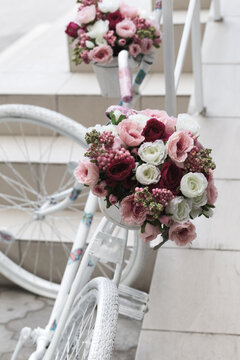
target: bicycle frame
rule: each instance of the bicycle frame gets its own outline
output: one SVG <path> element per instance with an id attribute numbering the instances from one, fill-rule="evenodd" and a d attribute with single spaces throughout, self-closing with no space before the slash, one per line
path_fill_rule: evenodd
<path id="1" fill-rule="evenodd" d="M 93 216 L 96 211 L 98 203 L 96 197 L 90 192 L 84 208 L 84 214 L 79 225 L 69 258 L 67 266 L 64 273 L 59 292 L 56 299 L 48 324 L 45 329 L 36 329 L 33 333 L 25 328 L 11 360 L 15 360 L 22 344 L 28 337 L 35 337 L 35 341 L 37 345 L 36 351 L 31 355 L 30 360 L 35 360 L 42 359 L 48 345 L 50 344 L 47 355 L 43 360 L 50 360 L 59 336 L 66 321 L 70 309 L 77 294 L 84 286 L 92 274 L 99 259 L 101 259 L 116 264 L 113 281 L 118 287 L 120 280 L 123 266 L 123 262 L 127 241 L 127 230 L 123 228 L 123 237 L 117 237 L 111 236 L 116 225 L 110 222 L 105 218 L 101 221 L 89 245 L 84 254 L 84 249 L 89 232 Z M 131 87 L 130 75 L 128 67 L 128 52 L 124 50 L 119 55 L 119 76 L 122 99 L 121 104 L 130 108 L 139 96 L 139 88 L 148 72 L 154 60 L 154 52 L 143 56 L 140 67 Z M 51 196 L 43 206 L 34 213 L 35 218 L 39 219 L 51 213 L 64 209 L 71 203 L 76 200 L 84 186 L 75 183 L 74 187 L 56 195 Z M 155 21 L 160 24 L 161 12 L 161 0 L 157 0 L 155 7 Z"/>

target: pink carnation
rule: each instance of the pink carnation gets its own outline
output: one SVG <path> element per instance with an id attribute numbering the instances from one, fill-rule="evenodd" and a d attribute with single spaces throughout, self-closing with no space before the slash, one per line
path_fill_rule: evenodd
<path id="1" fill-rule="evenodd" d="M 215 185 L 214 184 L 213 171 L 211 170 L 209 170 L 209 174 L 207 190 L 207 194 L 208 204 L 212 205 L 216 202 L 218 195 L 218 191 Z"/>
<path id="2" fill-rule="evenodd" d="M 144 38 L 142 39 L 140 44 L 142 53 L 146 54 L 150 52 L 153 46 L 153 42 L 152 40 L 147 38 Z"/>
<path id="3" fill-rule="evenodd" d="M 77 14 L 76 18 L 76 22 L 80 24 L 80 25 L 87 24 L 94 20 L 96 16 L 96 8 L 94 5 L 90 5 L 90 6 L 83 7 Z"/>
<path id="4" fill-rule="evenodd" d="M 141 53 L 141 49 L 140 45 L 133 43 L 131 44 L 130 44 L 129 48 L 129 52 L 131 56 L 135 57 Z"/>
<path id="5" fill-rule="evenodd" d="M 129 224 L 134 223 L 141 226 L 146 219 L 147 213 L 147 209 L 142 206 L 144 205 L 136 203 L 134 199 L 134 194 L 124 198 L 121 202 L 121 214 L 123 221 L 127 224 Z"/>
<path id="6" fill-rule="evenodd" d="M 160 233 L 160 231 L 158 227 L 156 226 L 154 226 L 149 223 L 147 223 L 145 227 L 145 229 L 144 233 L 141 233 L 139 234 L 142 239 L 144 239 L 144 242 L 148 242 L 154 240 Z"/>
<path id="7" fill-rule="evenodd" d="M 143 128 L 139 123 L 131 120 L 125 119 L 118 124 L 117 129 L 119 135 L 121 139 L 127 146 L 131 146 L 132 147 L 140 145 L 145 139 L 145 137 L 141 135 Z"/>
<path id="8" fill-rule="evenodd" d="M 92 163 L 89 159 L 82 159 L 84 160 L 80 161 L 74 172 L 74 175 L 78 182 L 82 183 L 89 186 L 93 186 L 97 184 L 99 177 L 99 170 L 96 164 Z"/>
<path id="9" fill-rule="evenodd" d="M 130 6 L 124 3 L 121 3 L 120 8 L 120 12 L 123 17 L 128 18 L 134 18 L 134 17 L 138 16 L 138 9 L 132 6 Z"/>
<path id="10" fill-rule="evenodd" d="M 115 45 L 115 42 L 117 38 L 118 37 L 114 36 L 114 31 L 112 30 L 110 30 L 104 37 L 107 41 L 112 47 Z"/>
<path id="11" fill-rule="evenodd" d="M 104 64 L 111 62 L 113 57 L 113 52 L 112 48 L 108 45 L 103 44 L 94 48 L 91 52 L 91 56 L 92 60 L 99 63 Z"/>
<path id="12" fill-rule="evenodd" d="M 187 133 L 183 131 L 176 131 L 171 135 L 166 144 L 167 152 L 171 159 L 175 162 L 177 166 L 182 167 L 183 163 L 186 159 L 188 154 L 192 149 L 194 145 L 194 141 L 192 137 Z"/>
<path id="13" fill-rule="evenodd" d="M 170 228 L 169 233 L 169 239 L 175 242 L 177 245 L 182 246 L 183 246 L 193 241 L 196 237 L 196 230 L 194 225 L 190 222 L 187 222 L 183 224 L 178 223 L 174 223 Z"/>
<path id="14" fill-rule="evenodd" d="M 129 38 L 133 37 L 133 36 L 136 32 L 136 27 L 134 23 L 131 20 L 127 19 L 122 20 L 124 21 L 119 22 L 116 26 L 116 33 L 121 37 L 125 38 Z"/>
<path id="15" fill-rule="evenodd" d="M 141 111 L 140 112 L 140 113 L 153 118 L 157 118 L 159 120 L 165 125 L 165 129 L 167 133 L 171 134 L 176 131 L 175 130 L 177 119 L 168 115 L 166 111 L 162 110 L 163 111 L 159 110 L 146 109 Z"/>
<path id="16" fill-rule="evenodd" d="M 103 181 L 99 184 L 94 185 L 91 189 L 93 194 L 99 197 L 105 197 L 108 193 L 109 192 L 105 189 L 106 183 L 107 182 Z"/>

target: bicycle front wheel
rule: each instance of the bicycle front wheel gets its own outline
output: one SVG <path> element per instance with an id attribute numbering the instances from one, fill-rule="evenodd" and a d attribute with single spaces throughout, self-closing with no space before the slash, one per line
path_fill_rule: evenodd
<path id="1" fill-rule="evenodd" d="M 61 334 L 58 340 L 51 344 L 46 354 L 46 358 L 58 360 L 76 359 L 83 360 L 110 360 L 112 354 L 117 327 L 118 311 L 118 292 L 116 286 L 109 279 L 103 278 L 95 278 L 86 285 L 82 292 L 79 293 L 75 300 L 70 314 L 64 328 L 60 332 Z"/>

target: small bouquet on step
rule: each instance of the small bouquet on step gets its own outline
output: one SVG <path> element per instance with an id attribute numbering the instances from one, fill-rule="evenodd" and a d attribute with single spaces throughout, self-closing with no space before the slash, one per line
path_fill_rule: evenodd
<path id="1" fill-rule="evenodd" d="M 104 65 L 111 62 L 118 54 L 122 50 L 128 50 L 130 55 L 135 58 L 139 55 L 149 53 L 153 47 L 159 48 L 161 41 L 161 35 L 159 30 L 159 26 L 155 21 L 153 16 L 148 18 L 144 12 L 119 0 L 77 0 L 78 8 L 75 20 L 69 23 L 65 31 L 68 36 L 72 38 L 73 42 L 73 61 L 77 66 L 83 62 L 87 64 L 92 62 Z"/>
<path id="2" fill-rule="evenodd" d="M 140 236 L 146 241 L 151 241 L 161 234 L 163 239 L 156 248 L 160 247 L 169 239 L 173 241 L 178 245 L 185 245 L 196 238 L 196 232 L 191 220 L 202 215 L 208 218 L 212 215 L 215 202 L 217 198 L 217 190 L 214 184 L 213 173 L 215 166 L 210 155 L 211 150 L 203 147 L 199 140 L 199 124 L 195 119 L 187 114 L 180 114 L 177 118 L 171 117 L 164 111 L 150 110 L 137 111 L 119 106 L 112 106 L 106 111 L 111 122 L 106 126 L 99 125 L 88 129 L 85 138 L 89 148 L 75 170 L 75 176 L 78 181 L 90 187 L 93 193 L 99 197 L 109 212 L 109 217 L 111 218 L 112 209 L 117 208 L 116 222 L 129 227 L 133 225 L 140 227 Z"/>

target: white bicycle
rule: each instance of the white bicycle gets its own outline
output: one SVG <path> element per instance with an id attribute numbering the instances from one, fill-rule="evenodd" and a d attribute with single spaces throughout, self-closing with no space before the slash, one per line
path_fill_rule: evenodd
<path id="1" fill-rule="evenodd" d="M 1 211 L 0 230 L 0 272 L 9 279 L 28 290 L 37 294 L 53 298 L 57 298 L 46 329 L 23 328 L 18 343 L 11 360 L 16 359 L 24 343 L 30 339 L 36 344 L 36 351 L 30 356 L 30 360 L 43 359 L 111 359 L 118 317 L 118 307 L 121 314 L 137 319 L 142 319 L 146 310 L 148 295 L 142 292 L 129 287 L 138 277 L 145 265 L 148 254 L 148 246 L 138 239 L 138 230 L 124 228 L 111 221 L 97 212 L 98 203 L 96 197 L 86 192 L 82 185 L 75 182 L 72 174 L 78 160 L 86 149 L 85 136 L 86 128 L 70 119 L 53 111 L 33 106 L 23 105 L 1 105 L 0 110 L 0 134 L 4 135 L 0 144 L 1 163 L 0 184 L 0 207 Z M 138 95 L 138 89 L 153 60 L 151 56 L 143 59 L 133 87 L 135 93 L 133 102 Z M 119 58 L 121 67 L 127 66 L 127 55 L 123 51 Z M 91 279 L 97 267 L 103 277 Z M 94 219 L 96 230 L 89 236 L 90 226 Z M 62 270 L 67 263 L 63 276 Z M 39 267 L 44 262 L 44 268 Z"/>

